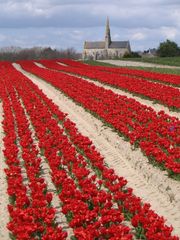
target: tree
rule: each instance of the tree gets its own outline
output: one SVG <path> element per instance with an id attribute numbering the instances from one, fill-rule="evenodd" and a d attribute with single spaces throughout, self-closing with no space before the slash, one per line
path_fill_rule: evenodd
<path id="1" fill-rule="evenodd" d="M 77 51 L 73 48 L 63 49 L 58 50 L 56 49 L 52 49 L 51 47 L 41 48 L 43 47 L 24 48 L 26 49 L 14 47 L 8 47 L 6 48 L 0 48 L 0 61 L 11 61 L 22 60 L 35 59 L 33 60 L 40 59 L 51 59 L 66 58 L 79 59 L 81 58 L 81 54 L 76 52 Z"/>
<path id="2" fill-rule="evenodd" d="M 157 54 L 161 57 L 171 57 L 178 56 L 180 53 L 180 51 L 178 45 L 174 42 L 169 40 L 165 40 L 167 41 L 160 43 L 159 48 L 158 46 Z"/>
<path id="3" fill-rule="evenodd" d="M 132 51 L 131 53 L 127 52 L 124 54 L 123 58 L 141 58 L 141 56 L 137 53 L 139 52 L 134 52 Z"/>

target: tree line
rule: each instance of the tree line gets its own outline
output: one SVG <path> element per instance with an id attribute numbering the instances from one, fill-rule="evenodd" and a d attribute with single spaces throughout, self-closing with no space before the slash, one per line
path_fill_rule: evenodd
<path id="1" fill-rule="evenodd" d="M 160 43 L 158 48 L 157 51 L 157 55 L 160 57 L 171 57 L 180 56 L 180 48 L 176 42 L 168 40 L 167 40 L 164 42 Z"/>
<path id="2" fill-rule="evenodd" d="M 56 50 L 58 49 L 53 49 L 50 47 L 43 48 L 41 47 L 26 48 L 12 47 L 3 47 L 5 48 L 0 48 L 0 61 L 7 61 L 28 60 L 49 59 L 65 58 L 76 59 L 81 59 L 82 57 L 81 53 L 75 52 L 77 51 L 73 48 L 64 49 Z M 172 41 L 171 41 L 167 39 L 167 40 L 159 44 L 159 47 L 157 48 L 156 55 L 160 57 L 169 57 L 180 56 L 180 48 L 176 42 Z M 131 52 L 131 53 L 126 56 L 126 55 L 123 57 L 141 57 L 135 52 Z"/>
<path id="3" fill-rule="evenodd" d="M 45 59 L 49 59 L 66 58 L 77 59 L 81 58 L 81 54 L 76 52 L 77 51 L 73 48 L 69 48 L 64 50 L 63 49 L 59 50 L 50 48 L 52 47 L 42 48 L 41 47 L 25 48 L 25 49 L 17 47 L 8 47 L 4 48 L 1 48 L 0 51 L 0 60 L 3 61 L 8 61 L 27 60 L 32 60 Z"/>

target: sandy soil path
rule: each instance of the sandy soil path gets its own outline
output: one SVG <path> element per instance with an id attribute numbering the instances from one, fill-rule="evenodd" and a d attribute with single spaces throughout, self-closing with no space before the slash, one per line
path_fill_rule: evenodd
<path id="1" fill-rule="evenodd" d="M 21 103 L 24 108 L 25 114 L 29 124 L 29 127 L 32 133 L 32 136 L 34 143 L 36 146 L 39 153 L 39 155 L 38 157 L 42 159 L 41 163 L 42 171 L 43 169 L 43 174 L 41 174 L 45 181 L 47 185 L 47 191 L 53 193 L 53 196 L 51 204 L 52 204 L 52 207 L 56 209 L 56 215 L 55 213 L 56 219 L 56 223 L 63 228 L 66 229 L 67 234 L 67 240 L 70 240 L 72 235 L 73 235 L 73 231 L 72 228 L 68 227 L 68 224 L 65 216 L 62 212 L 61 209 L 61 202 L 56 191 L 56 189 L 52 181 L 51 174 L 52 172 L 48 163 L 45 157 L 40 154 L 39 142 L 36 135 L 35 130 L 32 124 L 30 117 L 27 112 L 24 105 L 23 104 L 21 100 Z"/>
<path id="2" fill-rule="evenodd" d="M 154 111 L 158 112 L 162 110 L 167 114 L 171 116 L 172 116 L 176 117 L 180 119 L 180 113 L 174 112 L 168 109 L 168 107 L 162 105 L 157 103 L 153 103 L 153 101 L 148 100 L 134 95 L 133 93 L 129 93 L 119 89 L 115 87 L 110 86 L 104 83 L 101 83 L 97 81 L 87 78 L 81 77 L 75 74 L 69 73 L 67 73 L 68 75 L 75 76 L 79 78 L 81 78 L 89 82 L 93 83 L 98 86 L 101 87 L 106 88 L 104 89 L 110 90 L 117 94 L 126 96 L 130 98 L 132 98 L 141 103 L 154 109 Z M 35 64 L 39 67 L 47 69 L 46 68 L 46 67 L 39 63 L 35 62 Z M 58 61 L 57 63 L 61 65 L 60 61 L 59 63 Z"/>
<path id="3" fill-rule="evenodd" d="M 168 109 L 168 107 L 162 105 L 157 103 L 153 103 L 153 101 L 148 100 L 134 95 L 133 93 L 129 93 L 122 90 L 118 89 L 114 87 L 108 86 L 107 84 L 92 80 L 88 78 L 85 78 L 81 77 L 83 79 L 89 82 L 91 82 L 98 86 L 102 87 L 108 90 L 110 90 L 117 94 L 127 96 L 128 98 L 132 98 L 141 103 L 154 109 L 154 111 L 158 112 L 162 110 L 167 114 L 171 116 L 172 116 L 176 117 L 180 119 L 180 113 L 174 112 Z M 74 74 L 68 74 L 71 75 L 81 78 Z"/>
<path id="4" fill-rule="evenodd" d="M 0 239 L 3 240 L 8 240 L 10 239 L 9 234 L 9 232 L 6 226 L 9 221 L 9 216 L 7 206 L 9 204 L 7 191 L 7 187 L 6 176 L 4 170 L 8 166 L 5 164 L 5 160 L 2 152 L 4 148 L 3 141 L 3 137 L 4 137 L 2 124 L 3 116 L 2 117 L 3 113 L 2 103 L 0 103 Z"/>
<path id="5" fill-rule="evenodd" d="M 162 68 L 176 69 L 180 69 L 180 67 L 176 66 L 163 65 L 159 64 L 150 63 L 142 62 L 129 61 L 119 60 L 97 60 L 100 62 L 109 63 L 114 65 L 126 67 L 127 66 L 142 67 L 147 67 Z"/>
<path id="6" fill-rule="evenodd" d="M 180 236 L 180 228 L 179 224 L 180 218 L 180 183 L 168 178 L 165 173 L 151 166 L 139 150 L 133 150 L 128 142 L 126 142 L 115 133 L 110 128 L 104 127 L 102 122 L 98 120 L 88 113 L 81 107 L 74 103 L 53 87 L 31 74 L 24 71 L 18 66 L 13 65 L 31 79 L 34 83 L 38 85 L 49 98 L 53 99 L 54 103 L 58 105 L 62 111 L 68 113 L 70 119 L 75 122 L 80 132 L 91 139 L 96 147 L 104 157 L 106 162 L 110 167 L 114 168 L 117 174 L 124 177 L 128 180 L 128 185 L 134 189 L 134 193 L 145 201 L 151 203 L 152 207 L 158 214 L 163 216 L 168 219 L 167 223 L 174 225 L 174 233 Z"/>

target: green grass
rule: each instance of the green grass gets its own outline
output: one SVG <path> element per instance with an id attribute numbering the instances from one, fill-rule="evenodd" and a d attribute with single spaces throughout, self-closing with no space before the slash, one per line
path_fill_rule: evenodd
<path id="1" fill-rule="evenodd" d="M 147 67 L 129 67 L 133 69 L 138 69 L 148 71 L 162 73 L 171 74 L 180 75 L 180 69 L 176 69 L 162 68 Z"/>
<path id="2" fill-rule="evenodd" d="M 108 63 L 102 62 L 91 60 L 85 60 L 87 61 L 82 61 L 82 62 L 90 65 L 99 66 L 104 66 L 115 67 L 119 67 L 119 66 Z"/>
<path id="3" fill-rule="evenodd" d="M 146 67 L 127 67 L 125 68 L 138 69 L 148 71 L 163 73 L 172 74 L 180 75 L 180 69 L 176 69 L 162 68 Z M 115 67 L 120 68 L 120 66 L 115 65 L 107 63 L 97 61 L 89 60 L 84 62 L 90 65 L 100 66 Z M 180 57 L 179 60 L 180 62 Z"/>
<path id="4" fill-rule="evenodd" d="M 146 57 L 141 57 L 143 58 L 122 58 L 119 60 L 130 61 L 134 61 L 143 62 L 152 63 L 164 65 L 175 66 L 180 66 L 180 57 L 154 57 L 150 58 Z"/>

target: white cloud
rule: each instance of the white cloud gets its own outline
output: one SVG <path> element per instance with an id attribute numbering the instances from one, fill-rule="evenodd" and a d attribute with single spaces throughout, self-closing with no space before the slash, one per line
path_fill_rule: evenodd
<path id="1" fill-rule="evenodd" d="M 131 37 L 132 40 L 143 40 L 147 37 L 146 36 L 145 34 L 141 32 L 136 32 L 138 33 L 134 33 Z"/>
<path id="2" fill-rule="evenodd" d="M 78 39 L 78 41 L 82 41 L 83 39 L 83 35 L 82 31 L 78 30 L 73 30 L 71 34 L 71 38 L 77 41 Z"/>
<path id="3" fill-rule="evenodd" d="M 1 11 L 0 18 L 0 40 L 1 46 L 10 45 L 33 46 L 37 45 L 48 46 L 56 46 L 61 48 L 74 47 L 78 49 L 82 49 L 83 41 L 88 40 L 96 41 L 104 39 L 105 25 L 107 14 L 110 19 L 111 32 L 113 40 L 130 40 L 133 51 L 145 48 L 157 47 L 160 41 L 164 41 L 168 38 L 180 43 L 180 35 L 179 31 L 180 25 L 180 0 L 128 0 L 124 1 L 114 0 L 27 0 L 0 0 L 0 7 Z"/>
<path id="4" fill-rule="evenodd" d="M 6 40 L 6 35 L 0 34 L 0 42 L 2 42 Z"/>
<path id="5" fill-rule="evenodd" d="M 8 14 L 6 17 L 10 19 L 15 17 L 32 16 L 30 17 L 37 16 L 48 16 L 50 11 L 50 5 L 47 4 L 45 0 L 44 2 L 40 0 L 41 1 L 8 1 L 2 4 L 1 2 L 0 4 L 1 10 L 1 14 Z"/>
<path id="6" fill-rule="evenodd" d="M 120 34 L 116 33 L 115 34 L 111 34 L 112 38 L 112 40 L 119 40 L 120 38 Z"/>
<path id="7" fill-rule="evenodd" d="M 175 26 L 180 27 L 180 8 L 177 8 L 173 9 L 171 13 L 171 17 L 173 21 Z"/>
<path id="8" fill-rule="evenodd" d="M 162 27 L 161 30 L 162 35 L 167 39 L 174 40 L 178 32 L 178 30 L 176 28 L 172 27 Z"/>

